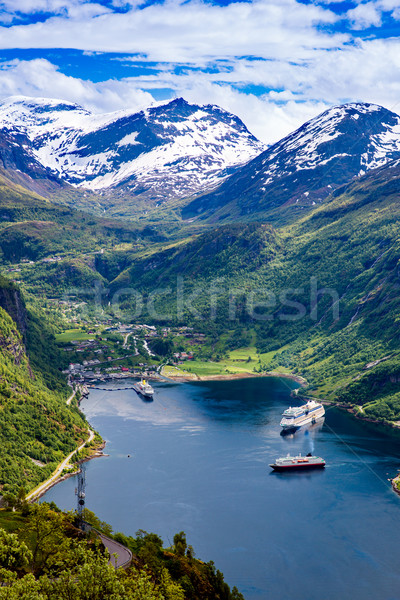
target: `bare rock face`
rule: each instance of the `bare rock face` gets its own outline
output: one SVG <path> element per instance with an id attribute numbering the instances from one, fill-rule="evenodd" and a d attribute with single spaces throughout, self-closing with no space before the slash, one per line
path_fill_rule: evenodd
<path id="1" fill-rule="evenodd" d="M 27 314 L 24 301 L 18 288 L 3 278 L 0 278 L 0 307 L 4 309 L 16 323 L 18 329 L 24 341 L 26 339 L 27 327 Z"/>

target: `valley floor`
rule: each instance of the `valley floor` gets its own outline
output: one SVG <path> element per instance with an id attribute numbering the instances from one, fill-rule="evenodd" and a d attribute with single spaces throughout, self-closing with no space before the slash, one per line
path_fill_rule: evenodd
<path id="1" fill-rule="evenodd" d="M 170 379 L 181 382 L 223 380 L 232 380 L 245 378 L 264 377 L 273 377 L 286 378 L 298 382 L 301 386 L 306 385 L 306 380 L 302 377 L 292 374 L 280 371 L 280 370 L 261 373 L 257 373 L 249 371 L 232 372 L 224 374 L 222 373 L 212 373 L 212 371 L 207 374 L 203 374 L 201 375 L 194 371 L 193 372 L 170 366 L 166 366 L 162 368 L 161 375 Z M 206 362 L 202 364 L 206 367 L 209 363 Z"/>

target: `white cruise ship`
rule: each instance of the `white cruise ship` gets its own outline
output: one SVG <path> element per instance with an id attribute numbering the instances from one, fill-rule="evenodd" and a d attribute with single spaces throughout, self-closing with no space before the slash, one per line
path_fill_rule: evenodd
<path id="1" fill-rule="evenodd" d="M 154 390 L 150 384 L 143 379 L 139 382 L 135 383 L 133 387 L 138 393 L 147 398 L 152 398 L 154 393 Z"/>
<path id="2" fill-rule="evenodd" d="M 301 470 L 321 468 L 325 468 L 325 460 L 309 453 L 305 456 L 301 456 L 300 454 L 297 456 L 290 456 L 289 453 L 286 457 L 278 458 L 276 459 L 275 463 L 269 465 L 276 471 Z"/>
<path id="3" fill-rule="evenodd" d="M 305 425 L 314 423 L 319 419 L 324 416 L 325 412 L 324 406 L 314 400 L 310 400 L 306 404 L 299 407 L 290 407 L 283 412 L 282 419 L 280 423 L 283 431 L 294 431 Z"/>

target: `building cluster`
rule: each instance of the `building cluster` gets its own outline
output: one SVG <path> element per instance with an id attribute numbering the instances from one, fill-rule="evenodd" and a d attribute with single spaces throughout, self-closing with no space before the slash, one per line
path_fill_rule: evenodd
<path id="1" fill-rule="evenodd" d="M 87 352 L 92 352 L 95 354 L 100 354 L 109 353 L 110 351 L 109 347 L 105 344 L 101 344 L 101 338 L 98 340 L 94 339 L 90 339 L 83 341 L 71 341 L 70 343 L 74 346 L 73 350 L 78 353 Z"/>
<path id="2" fill-rule="evenodd" d="M 71 364 L 67 372 L 70 383 L 81 384 L 123 379 L 133 377 L 147 377 L 154 378 L 158 377 L 158 369 L 156 365 L 147 365 L 146 363 L 142 363 L 135 367 L 122 367 L 120 366 L 107 368 L 103 371 L 98 368 L 90 369 L 80 364 Z"/>
<path id="3" fill-rule="evenodd" d="M 62 257 L 58 256 L 50 256 L 50 257 L 43 258 L 41 262 L 46 263 L 50 263 L 57 262 L 62 260 Z"/>
<path id="4" fill-rule="evenodd" d="M 164 337 L 187 338 L 190 343 L 200 344 L 206 342 L 206 335 L 195 332 L 193 328 L 184 326 L 180 327 L 157 327 L 150 325 L 133 323 L 127 324 L 109 321 L 103 322 L 99 328 L 93 322 L 86 330 L 88 334 L 93 336 L 86 340 L 72 340 L 68 346 L 77 353 L 82 351 L 84 360 L 70 364 L 67 373 L 71 382 L 83 384 L 133 377 L 157 377 L 162 365 L 150 364 L 154 355 L 151 349 L 151 340 L 159 336 Z M 149 361 L 139 363 L 133 366 L 122 366 L 119 361 L 139 355 L 138 346 L 141 343 Z M 172 359 L 172 365 L 181 365 L 186 361 L 191 361 L 195 358 L 193 350 L 174 352 Z M 118 344 L 120 349 L 124 348 L 129 351 L 132 346 L 130 353 L 120 357 L 120 352 L 116 346 L 113 350 L 108 344 L 111 339 L 113 344 Z M 114 339 L 113 335 L 106 344 L 108 332 L 118 334 Z M 123 337 L 119 341 L 119 336 Z"/>
<path id="5" fill-rule="evenodd" d="M 184 361 L 189 360 L 193 360 L 194 357 L 193 352 L 187 352 L 189 353 L 183 352 L 179 352 L 181 353 L 174 353 L 174 359 L 179 363 L 177 364 L 182 364 L 183 362 Z"/>

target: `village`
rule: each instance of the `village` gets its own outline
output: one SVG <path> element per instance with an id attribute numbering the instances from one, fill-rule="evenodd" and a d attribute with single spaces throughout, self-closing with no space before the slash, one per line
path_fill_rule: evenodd
<path id="1" fill-rule="evenodd" d="M 109 319 L 107 323 L 99 322 L 92 323 L 90 328 L 79 328 L 68 330 L 58 336 L 57 340 L 61 351 L 71 358 L 68 367 L 64 371 L 71 385 L 84 385 L 96 382 L 118 380 L 122 379 L 144 377 L 148 379 L 160 379 L 162 370 L 166 364 L 176 367 L 194 359 L 195 355 L 193 350 L 184 350 L 174 351 L 175 345 L 173 341 L 179 340 L 199 344 L 204 343 L 205 334 L 195 333 L 192 328 L 184 327 L 158 327 L 151 325 L 132 323 L 133 324 L 113 323 Z"/>

